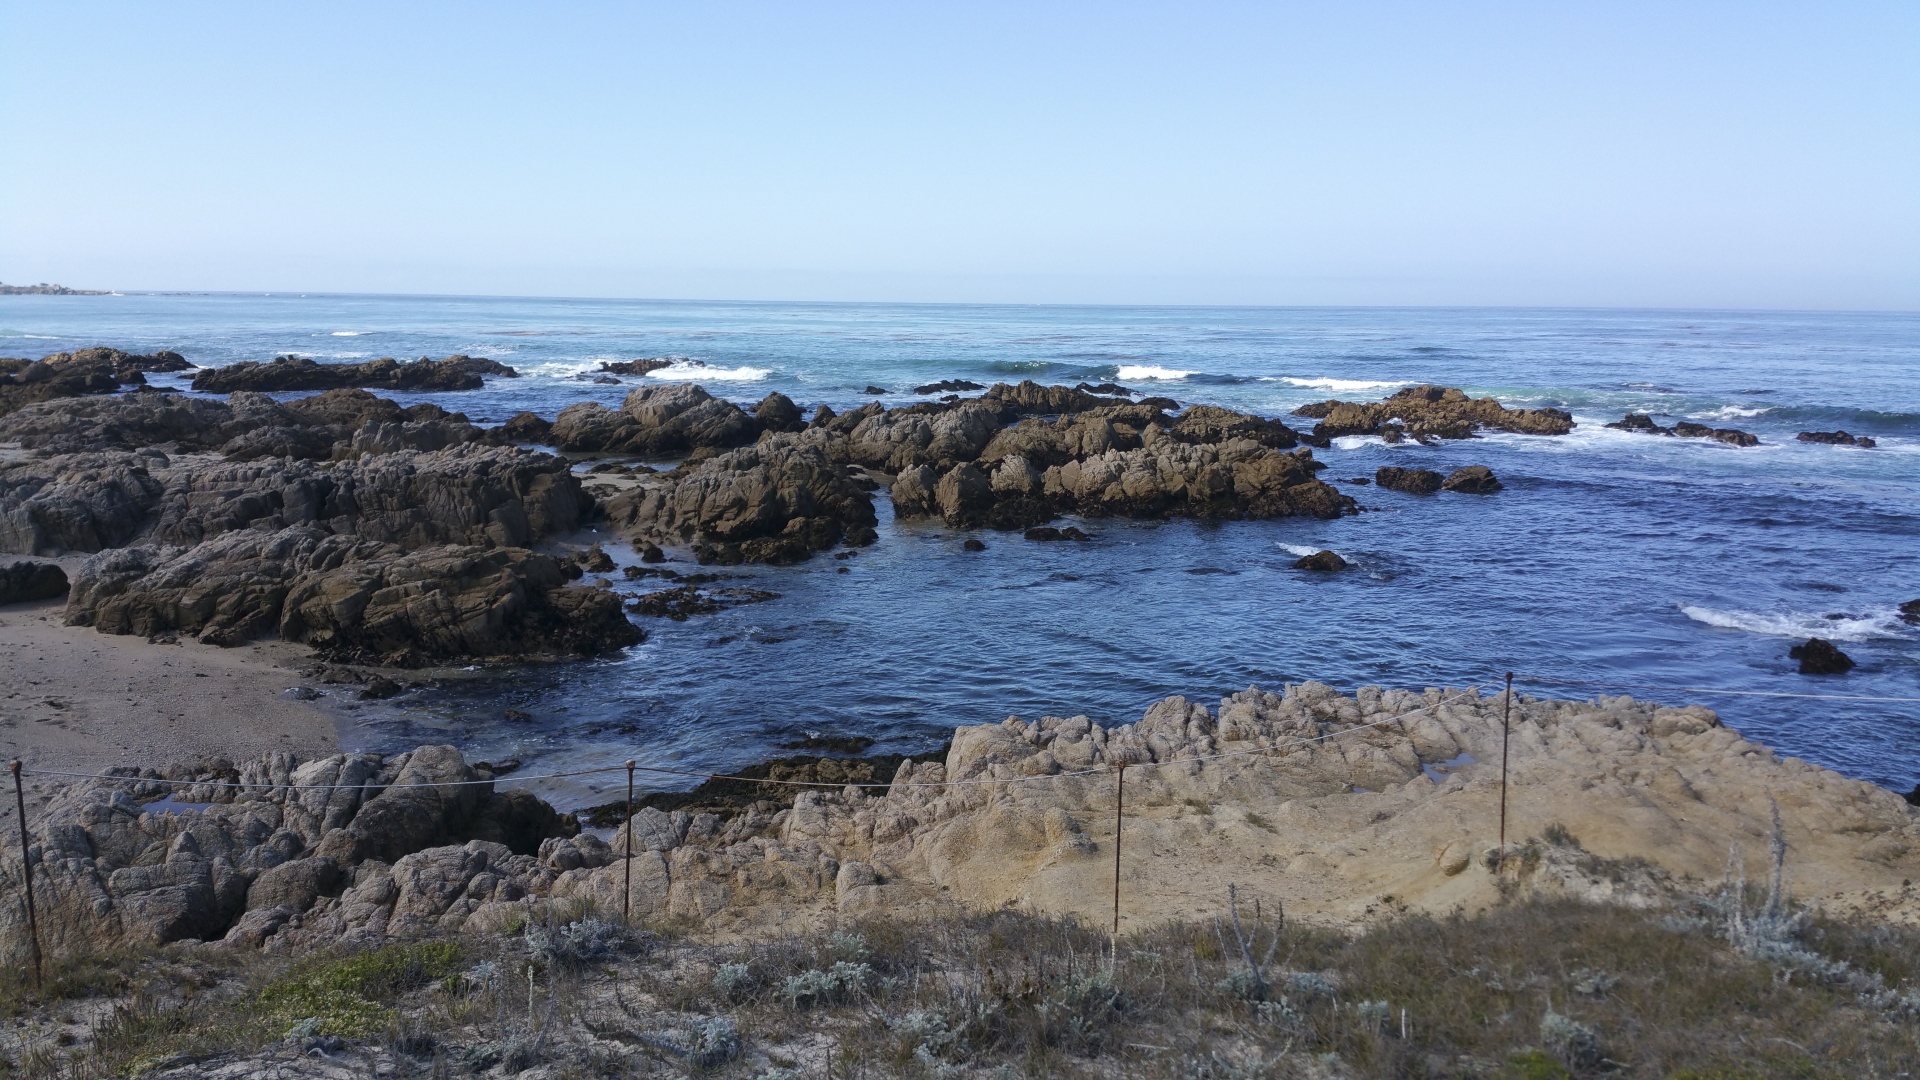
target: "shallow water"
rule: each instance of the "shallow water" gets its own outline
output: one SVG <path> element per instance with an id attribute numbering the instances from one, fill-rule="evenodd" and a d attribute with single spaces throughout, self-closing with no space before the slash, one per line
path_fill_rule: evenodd
<path id="1" fill-rule="evenodd" d="M 962 535 L 924 522 L 895 525 L 881 496 L 881 542 L 848 560 L 737 569 L 742 583 L 782 594 L 780 599 L 683 622 L 643 619 L 652 638 L 622 660 L 479 674 L 451 689 L 366 707 L 354 732 L 366 746 L 410 745 L 423 737 L 450 739 L 483 758 L 521 757 L 530 773 L 633 758 L 702 772 L 760 759 L 805 733 L 865 734 L 883 750 L 925 748 L 957 724 L 1084 712 L 1103 723 L 1136 720 L 1145 706 L 1165 694 L 1211 700 L 1251 684 L 1493 685 L 1504 672 L 1699 688 L 1920 698 L 1920 631 L 1895 616 L 1897 603 L 1920 597 L 1920 315 L 1417 309 L 1168 309 L 719 303 L 310 296 L 9 297 L 0 300 L 0 352 L 14 356 L 106 343 L 130 349 L 175 348 L 204 366 L 287 353 L 342 360 L 466 352 L 517 366 L 479 392 L 398 397 L 428 399 L 493 423 L 526 408 L 551 416 L 564 405 L 589 399 L 616 405 L 637 383 L 688 377 L 746 405 L 777 389 L 803 404 L 845 408 L 871 383 L 913 398 L 913 384 L 963 377 L 977 382 L 1114 380 L 1150 393 L 1271 414 L 1332 396 L 1369 398 L 1430 380 L 1506 401 L 1571 409 L 1580 426 L 1563 438 L 1500 435 L 1433 447 L 1343 438 L 1323 474 L 1371 511 L 1335 522 L 1081 522 L 1095 540 L 1061 545 L 984 532 L 988 550 L 961 550 Z M 1698 701 L 1781 752 L 1904 790 L 1920 780 L 1920 704 L 1640 694 L 1673 702 Z M 1422 497 L 1339 484 L 1383 465 L 1491 465 L 1507 489 L 1490 497 Z M 1747 450 L 1604 428 L 1628 409 L 1689 418 L 1759 434 L 1765 445 Z M 1800 677 L 1785 652 L 1813 633 L 1840 643 L 1860 664 L 1845 677 Z M 602 360 L 681 355 L 705 363 L 605 387 L 575 378 Z M 1288 568 L 1298 553 L 1327 546 L 1346 556 L 1358 571 L 1320 577 Z M 1843 429 L 1881 441 L 1874 451 L 1795 443 L 1797 431 Z M 589 788 L 548 788 L 565 799 L 593 799 Z M 1556 696 L 1587 696 L 1584 688 L 1532 688 Z M 527 711 L 524 723 L 502 720 L 504 710 Z"/>

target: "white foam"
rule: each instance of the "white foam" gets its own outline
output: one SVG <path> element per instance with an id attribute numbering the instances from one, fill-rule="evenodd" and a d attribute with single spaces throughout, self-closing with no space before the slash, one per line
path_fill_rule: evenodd
<path id="1" fill-rule="evenodd" d="M 329 336 L 344 337 L 349 337 L 362 336 L 367 332 L 353 331 L 335 331 Z"/>
<path id="2" fill-rule="evenodd" d="M 1171 369 L 1145 365 L 1123 365 L 1118 368 L 1115 377 L 1120 380 L 1129 381 L 1157 380 L 1162 381 L 1175 381 L 1184 379 L 1197 372 L 1186 370 Z"/>
<path id="3" fill-rule="evenodd" d="M 1895 613 L 1890 610 L 1860 615 L 1845 614 L 1838 618 L 1830 618 L 1821 613 L 1724 611 L 1695 605 L 1680 605 L 1679 610 L 1691 619 L 1712 626 L 1786 638 L 1804 639 L 1816 637 L 1842 641 L 1857 641 L 1901 633 L 1902 625 Z"/>
<path id="4" fill-rule="evenodd" d="M 770 376 L 772 369 L 743 366 L 732 368 L 723 368 L 708 366 L 696 361 L 677 361 L 669 367 L 648 372 L 646 377 L 667 380 L 690 381 L 757 381 Z"/>
<path id="5" fill-rule="evenodd" d="M 1722 420 L 1748 418 L 1755 417 L 1771 411 L 1771 407 L 1746 407 L 1730 405 L 1696 415 L 1703 419 Z"/>
<path id="6" fill-rule="evenodd" d="M 1280 380 L 1299 387 L 1340 392 L 1351 392 L 1384 389 L 1408 385 L 1407 381 L 1384 381 L 1350 380 L 1325 377 L 1315 378 L 1305 378 L 1285 377 Z"/>
<path id="7" fill-rule="evenodd" d="M 1306 546 L 1284 543 L 1278 543 L 1278 547 L 1297 557 L 1305 557 L 1313 555 L 1323 550 L 1330 550 L 1325 548 L 1312 546 Z"/>
<path id="8" fill-rule="evenodd" d="M 1342 450 L 1355 450 L 1370 445 L 1385 445 L 1384 439 L 1378 436 L 1360 435 L 1339 436 L 1332 440 L 1332 446 Z"/>

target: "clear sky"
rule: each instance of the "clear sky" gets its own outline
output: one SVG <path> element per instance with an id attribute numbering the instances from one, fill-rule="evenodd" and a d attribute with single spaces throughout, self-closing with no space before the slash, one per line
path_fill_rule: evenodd
<path id="1" fill-rule="evenodd" d="M 1529 304 L 1920 309 L 1920 3 L 1606 2 L 1460 3 L 924 3 L 126 4 L 0 0 L 0 280 L 128 289 L 308 290 L 766 299 L 1307 304 Z"/>

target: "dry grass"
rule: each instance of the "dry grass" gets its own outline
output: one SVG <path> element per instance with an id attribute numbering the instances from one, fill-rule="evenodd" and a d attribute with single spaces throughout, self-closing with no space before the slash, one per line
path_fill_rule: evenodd
<path id="1" fill-rule="evenodd" d="M 1223 896 L 1220 919 L 1166 925 L 1113 940 L 1097 929 L 1011 910 L 957 914 L 937 922 L 853 919 L 827 931 L 722 945 L 685 934 L 537 925 L 522 937 L 414 945 L 298 961 L 227 952 L 132 954 L 64 966 L 39 997 L 8 985 L 0 1076 L 137 1075 L 160 1063 L 254 1055 L 296 1065 L 329 1025 L 288 1021 L 311 997 L 317 1017 L 339 1009 L 327 1052 L 401 1076 L 508 1075 L 537 1066 L 548 1076 L 885 1077 L 1718 1077 L 1889 1077 L 1920 1072 L 1920 1030 L 1912 1015 L 1860 991 L 1863 977 L 1906 991 L 1920 972 L 1920 932 L 1832 919 L 1798 923 L 1797 947 L 1849 967 L 1845 980 L 1769 961 L 1729 944 L 1712 906 L 1659 913 L 1565 902 L 1517 902 L 1476 917 L 1395 916 L 1355 935 L 1284 923 L 1270 906 L 1239 899 L 1237 928 Z"/>

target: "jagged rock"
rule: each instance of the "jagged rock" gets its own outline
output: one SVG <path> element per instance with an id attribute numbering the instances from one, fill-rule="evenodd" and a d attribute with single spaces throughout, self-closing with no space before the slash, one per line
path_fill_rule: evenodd
<path id="1" fill-rule="evenodd" d="M 1057 415 L 1113 406 L 1113 400 L 1061 385 L 1043 386 L 1028 379 L 1015 385 L 995 384 L 986 391 L 981 400 L 990 400 L 1011 415 Z"/>
<path id="2" fill-rule="evenodd" d="M 1281 422 L 1206 405 L 1192 405 L 1180 416 L 1171 429 L 1173 436 L 1181 441 L 1197 443 L 1220 443 L 1232 439 L 1247 439 L 1275 449 L 1290 449 L 1299 444 L 1298 433 Z"/>
<path id="3" fill-rule="evenodd" d="M 915 387 L 913 393 L 917 395 L 926 395 L 948 393 L 976 391 L 986 389 L 984 385 L 965 380 L 948 379 Z"/>
<path id="4" fill-rule="evenodd" d="M 54 555 L 72 551 L 91 552 L 130 543 L 149 523 L 149 515 L 166 489 L 150 470 L 165 469 L 169 459 L 157 454 L 86 454 L 43 460 L 0 463 L 0 551 L 34 555 Z"/>
<path id="5" fill-rule="evenodd" d="M 1465 439 L 1481 428 L 1530 434 L 1559 435 L 1568 433 L 1574 425 L 1571 414 L 1559 409 L 1508 409 L 1492 398 L 1472 399 L 1459 389 L 1422 385 L 1403 389 L 1377 403 L 1356 403 L 1333 400 L 1297 408 L 1293 415 L 1319 419 L 1313 434 L 1329 438 L 1351 435 L 1381 434 L 1390 424 L 1417 438 Z"/>
<path id="6" fill-rule="evenodd" d="M 1441 474 L 1431 470 L 1394 467 L 1381 467 L 1376 471 L 1375 482 L 1380 487 L 1412 494 L 1426 495 L 1435 493 L 1441 489 L 1447 479 Z"/>
<path id="7" fill-rule="evenodd" d="M 1335 572 L 1347 569 L 1349 565 L 1345 559 L 1332 550 L 1321 550 L 1300 558 L 1292 564 L 1292 569 L 1329 572 Z"/>
<path id="8" fill-rule="evenodd" d="M 261 408 L 236 417 L 236 408 L 228 403 L 174 394 L 136 392 L 122 395 L 47 401 L 26 406 L 0 418 L 0 440 L 19 442 L 23 447 L 64 453 L 136 449 L 169 444 L 187 450 L 213 449 L 242 432 L 263 427 L 295 425 L 294 419 L 279 412 L 271 399 L 258 398 Z"/>
<path id="9" fill-rule="evenodd" d="M 1799 673 L 1805 675 L 1819 675 L 1842 674 L 1856 666 L 1853 660 L 1827 639 L 1811 638 L 1805 644 L 1793 646 L 1789 652 L 1789 658 L 1799 660 Z"/>
<path id="10" fill-rule="evenodd" d="M 931 465 L 944 471 L 955 464 L 975 460 L 1000 428 L 1001 414 L 997 404 L 969 400 L 953 406 L 921 404 L 893 410 L 856 410 L 835 419 L 829 429 L 845 429 L 844 454 L 851 463 L 895 473 L 917 465 Z"/>
<path id="11" fill-rule="evenodd" d="M 869 385 L 860 392 L 864 395 L 877 396 L 882 396 L 891 393 L 887 389 L 873 385 Z"/>
<path id="12" fill-rule="evenodd" d="M 1627 413 L 1620 422 L 1608 423 L 1605 427 L 1633 432 L 1672 437 L 1705 438 L 1739 447 L 1751 447 L 1759 444 L 1759 439 L 1751 434 L 1735 429 L 1721 429 L 1687 421 L 1680 421 L 1670 428 L 1659 425 L 1646 414 Z"/>
<path id="13" fill-rule="evenodd" d="M 1863 448 L 1873 448 L 1877 445 L 1873 437 L 1855 436 L 1841 430 L 1832 432 L 1800 432 L 1797 436 L 1797 441 L 1820 444 L 1857 446 Z"/>
<path id="14" fill-rule="evenodd" d="M 643 358 L 630 361 L 600 363 L 598 370 L 604 373 L 643 376 L 653 371 L 672 367 L 676 360 L 669 358 Z M 689 361 L 699 366 L 698 362 Z"/>
<path id="15" fill-rule="evenodd" d="M 870 495 L 804 435 L 775 434 L 752 446 L 738 449 L 662 476 L 659 481 L 608 499 L 603 509 L 619 535 L 631 542 L 693 542 L 710 547 L 708 562 L 790 562 L 830 548 L 844 538 L 856 546 L 874 542 L 877 520 Z"/>
<path id="16" fill-rule="evenodd" d="M 796 432 L 805 428 L 800 409 L 784 394 L 773 392 L 755 406 L 754 417 L 763 431 L 782 432 Z"/>
<path id="17" fill-rule="evenodd" d="M 321 390 L 354 387 L 370 387 L 391 390 L 418 391 L 474 390 L 484 386 L 484 376 L 517 377 L 515 369 L 488 359 L 457 355 L 437 361 L 424 358 L 404 363 L 389 357 L 356 364 L 322 364 L 309 358 L 279 357 L 268 363 L 245 361 L 219 368 L 203 369 L 194 376 L 193 389 L 201 392 L 226 393 L 234 391 L 277 392 Z"/>
<path id="18" fill-rule="evenodd" d="M 1920 598 L 1900 604 L 1899 609 L 1901 619 L 1910 624 L 1920 625 Z"/>
<path id="19" fill-rule="evenodd" d="M 293 913 L 301 913 L 310 909 L 318 898 L 332 891 L 341 879 L 343 870 L 339 862 L 329 858 L 309 857 L 285 862 L 265 869 L 254 879 L 246 893 L 246 910 L 250 912 L 263 909 L 288 908 Z"/>
<path id="20" fill-rule="evenodd" d="M 639 388 L 629 394 L 618 412 L 593 402 L 579 403 L 562 410 L 552 426 L 551 437 L 558 448 L 570 452 L 601 452 L 664 455 L 683 453 L 696 449 L 736 447 L 752 442 L 760 433 L 758 422 L 731 403 L 714 397 L 698 385 L 677 383 Z"/>
<path id="21" fill-rule="evenodd" d="M 66 594 L 69 586 L 67 575 L 58 565 L 46 563 L 15 562 L 0 569 L 0 605 L 31 602 L 56 598 Z"/>
<path id="22" fill-rule="evenodd" d="M 1474 465 L 1461 468 L 1448 475 L 1441 485 L 1442 490 L 1476 494 L 1488 494 L 1499 491 L 1503 486 L 1487 466 Z"/>

